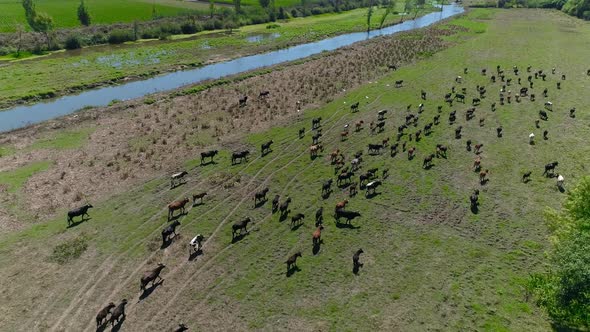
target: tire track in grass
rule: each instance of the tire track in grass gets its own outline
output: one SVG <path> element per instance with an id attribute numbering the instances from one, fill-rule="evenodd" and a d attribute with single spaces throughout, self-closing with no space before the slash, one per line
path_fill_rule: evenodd
<path id="1" fill-rule="evenodd" d="M 270 176 L 274 175 L 278 171 L 275 171 L 251 192 L 243 198 L 230 213 L 218 226 L 208 238 L 203 245 L 207 244 L 220 229 L 228 219 L 246 199 L 251 198 L 251 194 L 253 193 L 265 183 Z M 245 187 L 246 188 L 252 185 L 263 170 L 273 162 L 282 157 L 287 155 L 287 153 L 292 146 L 300 142 L 298 139 L 294 141 L 290 138 L 283 141 L 284 142 L 293 141 L 281 153 L 267 163 L 252 177 L 250 181 Z M 135 275 L 156 255 L 159 254 L 157 250 L 142 262 L 138 268 L 134 270 L 130 276 L 123 282 L 118 284 L 119 286 L 110 294 L 109 298 L 112 298 L 115 294 L 120 292 L 124 285 L 128 284 Z M 202 216 L 214 210 L 227 201 L 233 198 L 233 196 L 240 193 L 236 193 L 229 196 L 221 202 L 204 214 Z M 181 264 L 167 274 L 167 276 L 175 274 L 184 264 Z M 131 303 L 128 305 L 129 311 L 131 311 L 135 303 Z M 326 120 L 328 121 L 338 114 L 338 111 L 331 116 Z M 195 220 L 192 220 L 185 224 L 185 226 L 190 224 Z M 308 150 L 307 147 L 301 154 L 305 154 Z M 82 305 L 77 312 L 78 314 L 80 312 Z M 54 330 L 58 324 L 57 322 L 54 326 Z M 92 322 L 88 325 L 92 327 Z M 71 322 L 76 321 L 73 318 Z M 259 157 L 254 160 L 261 159 Z M 255 162 L 253 161 L 248 166 Z M 245 169 L 240 172 L 241 174 Z M 165 210 L 164 208 L 160 213 Z M 90 298 L 87 295 L 86 298 Z"/>

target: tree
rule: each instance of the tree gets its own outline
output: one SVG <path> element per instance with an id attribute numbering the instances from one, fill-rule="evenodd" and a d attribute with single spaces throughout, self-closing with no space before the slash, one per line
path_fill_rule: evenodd
<path id="1" fill-rule="evenodd" d="M 34 19 L 34 23 L 35 27 L 32 28 L 37 32 L 40 32 L 44 34 L 46 38 L 47 44 L 47 48 L 50 49 L 51 47 L 51 42 L 50 33 L 53 28 L 53 21 L 52 17 L 45 13 L 37 13 Z"/>
<path id="2" fill-rule="evenodd" d="M 87 26 L 91 25 L 91 18 L 88 10 L 84 2 L 84 0 L 81 0 L 77 12 L 78 19 L 82 25 Z"/>
<path id="3" fill-rule="evenodd" d="M 416 0 L 404 0 L 404 11 L 401 16 L 400 18 L 400 22 L 403 22 L 403 20 L 405 16 L 406 15 L 413 10 L 414 6 L 414 1 Z"/>
<path id="4" fill-rule="evenodd" d="M 270 0 L 259 0 L 259 5 L 260 3 L 261 7 L 266 8 L 270 5 Z"/>
<path id="5" fill-rule="evenodd" d="M 241 0 L 233 0 L 234 6 L 234 7 L 236 14 L 240 13 L 241 11 Z"/>
<path id="6" fill-rule="evenodd" d="M 388 5 L 385 11 L 380 20 L 380 23 L 379 28 L 382 28 L 384 24 L 386 18 L 390 13 L 395 12 L 396 0 L 390 0 Z"/>
<path id="7" fill-rule="evenodd" d="M 36 31 L 35 27 L 35 22 L 36 12 L 35 5 L 33 1 L 34 0 L 22 0 L 22 5 L 25 11 L 25 15 L 27 22 L 32 29 Z"/>
<path id="8" fill-rule="evenodd" d="M 19 57 L 22 49 L 23 40 L 23 36 L 25 31 L 24 26 L 21 24 L 17 24 L 16 29 L 16 41 L 17 49 L 16 56 Z"/>
<path id="9" fill-rule="evenodd" d="M 210 0 L 209 8 L 210 14 L 210 18 L 212 19 L 214 15 L 215 11 L 215 5 L 214 0 Z"/>
<path id="10" fill-rule="evenodd" d="M 367 12 L 367 32 L 369 32 L 371 28 L 371 20 L 373 13 L 373 5 L 371 0 L 369 3 L 369 6 Z"/>
<path id="11" fill-rule="evenodd" d="M 152 19 L 156 19 L 158 15 L 157 12 L 155 4 L 155 2 L 152 6 Z"/>
<path id="12" fill-rule="evenodd" d="M 414 7 L 413 6 L 414 11 L 414 15 L 413 19 L 415 19 L 420 11 L 424 8 L 425 4 L 425 0 L 415 0 Z"/>
<path id="13" fill-rule="evenodd" d="M 590 325 L 590 203 L 590 177 L 585 177 L 580 182 L 568 195 L 562 213 L 552 210 L 547 211 L 546 218 L 549 228 L 552 232 L 551 240 L 552 246 L 548 254 L 550 266 L 547 273 L 532 275 L 530 285 L 540 304 L 545 307 L 552 319 L 559 325 L 573 329 L 588 329 Z"/>

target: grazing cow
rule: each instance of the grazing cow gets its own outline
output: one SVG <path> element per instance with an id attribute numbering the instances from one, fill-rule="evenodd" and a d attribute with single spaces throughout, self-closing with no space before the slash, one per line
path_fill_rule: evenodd
<path id="1" fill-rule="evenodd" d="M 245 150 L 241 151 L 237 151 L 232 153 L 231 162 L 233 166 L 237 161 L 238 160 L 239 160 L 241 164 L 242 160 L 243 159 L 247 161 L 248 161 L 248 155 L 250 154 L 249 150 Z"/>
<path id="2" fill-rule="evenodd" d="M 543 138 L 544 140 L 548 140 L 548 130 L 544 130 L 543 134 Z"/>
<path id="3" fill-rule="evenodd" d="M 435 157 L 435 154 L 431 154 L 424 158 L 423 164 L 423 168 L 430 168 L 432 165 L 433 158 Z"/>
<path id="4" fill-rule="evenodd" d="M 369 154 L 373 154 L 374 153 L 379 154 L 384 147 L 384 145 L 382 144 L 368 144 L 368 152 Z"/>
<path id="5" fill-rule="evenodd" d="M 389 169 L 387 168 L 388 169 L 383 169 L 382 172 L 382 178 L 385 179 L 389 176 Z"/>
<path id="6" fill-rule="evenodd" d="M 471 146 L 472 142 L 471 140 L 467 140 L 466 143 L 466 149 L 467 151 L 471 151 Z"/>
<path id="7" fill-rule="evenodd" d="M 426 95 L 427 95 L 426 91 L 422 90 L 421 91 L 421 98 L 422 100 L 426 100 Z"/>
<path id="8" fill-rule="evenodd" d="M 259 98 L 268 97 L 270 95 L 270 91 L 263 91 L 259 93 Z"/>
<path id="9" fill-rule="evenodd" d="M 371 179 L 372 175 L 373 174 L 367 173 L 363 174 L 362 173 L 359 177 L 359 184 L 361 188 L 364 186 L 364 182 Z"/>
<path id="10" fill-rule="evenodd" d="M 395 83 L 395 87 L 398 88 L 399 88 L 403 86 L 403 82 L 405 81 L 402 80 L 396 80 Z"/>
<path id="11" fill-rule="evenodd" d="M 67 218 L 68 226 L 69 226 L 74 223 L 73 218 L 76 217 L 81 216 L 83 221 L 85 216 L 89 217 L 88 213 L 87 213 L 90 208 L 93 208 L 93 206 L 89 204 L 84 205 L 84 206 L 71 210 L 67 213 Z"/>
<path id="12" fill-rule="evenodd" d="M 298 135 L 299 139 L 303 138 L 305 134 L 305 129 L 304 127 L 300 129 L 299 128 Z"/>
<path id="13" fill-rule="evenodd" d="M 481 99 L 479 98 L 473 98 L 472 101 L 472 105 L 475 106 L 480 104 L 481 103 Z"/>
<path id="14" fill-rule="evenodd" d="M 460 139 L 461 137 L 462 126 L 460 126 L 456 128 L 455 131 L 455 137 L 456 139 Z"/>
<path id="15" fill-rule="evenodd" d="M 388 69 L 395 71 L 397 70 L 397 66 L 392 64 L 389 64 L 388 67 Z"/>
<path id="16" fill-rule="evenodd" d="M 319 225 L 313 233 L 312 236 L 312 243 L 314 248 L 318 246 L 321 242 L 321 231 L 325 228 L 321 225 Z"/>
<path id="17" fill-rule="evenodd" d="M 545 110 L 546 109 L 552 111 L 552 104 L 553 106 L 552 102 L 548 101 L 544 103 Z"/>
<path id="18" fill-rule="evenodd" d="M 202 192 L 198 194 L 194 194 L 192 198 L 193 200 L 193 205 L 196 205 L 196 201 L 197 199 L 200 200 L 199 204 L 202 204 L 203 202 L 204 197 L 208 195 L 207 192 Z"/>
<path id="19" fill-rule="evenodd" d="M 351 112 L 355 113 L 356 112 L 359 110 L 359 102 L 357 102 L 355 103 L 350 106 Z"/>
<path id="20" fill-rule="evenodd" d="M 189 243 L 189 255 L 200 252 L 202 249 L 202 242 L 204 239 L 203 235 L 199 234 L 197 234 Z"/>
<path id="21" fill-rule="evenodd" d="M 274 143 L 273 140 L 271 140 L 265 143 L 261 144 L 261 153 L 263 156 L 269 152 L 271 151 L 270 148 L 273 143 Z"/>
<path id="22" fill-rule="evenodd" d="M 412 160 L 414 157 L 416 151 L 416 147 L 412 147 L 407 150 L 408 160 Z"/>
<path id="23" fill-rule="evenodd" d="M 532 134 L 529 134 L 529 144 L 532 145 L 534 144 L 534 140 L 535 136 L 534 133 L 530 133 Z"/>
<path id="24" fill-rule="evenodd" d="M 171 176 L 171 189 L 180 184 L 181 184 L 185 176 L 188 175 L 188 172 L 184 171 L 176 173 L 172 175 Z"/>
<path id="25" fill-rule="evenodd" d="M 563 187 L 564 181 L 564 177 L 560 174 L 558 174 L 557 179 L 557 187 L 560 189 L 564 188 Z"/>
<path id="26" fill-rule="evenodd" d="M 333 181 L 334 180 L 330 179 L 326 181 L 322 184 L 322 195 L 326 195 L 330 193 L 331 192 L 331 188 Z"/>
<path id="27" fill-rule="evenodd" d="M 500 127 L 499 127 L 496 129 L 497 133 L 497 137 L 500 137 L 498 138 L 502 137 L 503 133 L 502 134 L 503 129 L 501 125 Z"/>
<path id="28" fill-rule="evenodd" d="M 346 219 L 348 224 L 350 224 L 350 221 L 355 218 L 361 216 L 361 215 L 359 212 L 355 211 L 349 211 L 342 209 L 341 210 L 337 210 L 336 213 L 335 217 L 338 223 L 341 217 Z"/>
<path id="29" fill-rule="evenodd" d="M 569 116 L 572 118 L 575 118 L 575 114 L 576 108 L 574 107 L 572 108 L 571 108 L 569 112 Z"/>
<path id="30" fill-rule="evenodd" d="M 310 155 L 312 158 L 317 157 L 317 156 L 320 151 L 323 152 L 323 148 L 322 144 L 315 144 L 310 147 Z"/>
<path id="31" fill-rule="evenodd" d="M 353 256 L 352 261 L 353 259 L 353 271 L 358 271 L 359 269 L 359 268 L 363 266 L 363 264 L 359 262 L 360 256 L 364 251 L 362 249 L 358 249 Z"/>
<path id="32" fill-rule="evenodd" d="M 481 70 L 481 74 L 484 76 L 485 76 L 487 72 L 487 68 L 486 70 L 485 68 Z"/>
<path id="33" fill-rule="evenodd" d="M 210 162 L 213 162 L 213 158 L 218 154 L 218 150 L 209 150 L 211 151 L 201 152 L 201 164 L 203 164 L 203 163 L 206 158 L 210 158 Z"/>
<path id="34" fill-rule="evenodd" d="M 255 206 L 258 202 L 262 202 L 267 200 L 266 196 L 270 188 L 266 187 L 259 191 L 254 194 L 254 202 Z"/>
<path id="35" fill-rule="evenodd" d="M 300 213 L 294 215 L 291 220 L 291 227 L 293 228 L 295 224 L 301 223 L 305 217 L 304 214 Z"/>
<path id="36" fill-rule="evenodd" d="M 385 115 L 388 111 L 389 110 L 382 110 L 378 112 L 378 120 L 380 121 L 384 119 Z"/>
<path id="37" fill-rule="evenodd" d="M 340 133 L 341 141 L 345 141 L 348 136 L 349 132 L 350 131 L 347 130 L 343 131 Z"/>
<path id="38" fill-rule="evenodd" d="M 472 195 L 470 196 L 470 200 L 471 208 L 472 210 L 476 210 L 479 203 L 478 202 L 479 190 L 476 189 Z"/>
<path id="39" fill-rule="evenodd" d="M 186 213 L 185 212 L 185 206 L 189 201 L 188 197 L 184 199 L 179 201 L 175 201 L 169 204 L 168 207 L 169 212 L 168 213 L 168 220 L 172 219 L 174 216 L 174 211 L 179 210 L 181 210 L 181 215 Z"/>
<path id="40" fill-rule="evenodd" d="M 398 153 L 398 151 L 399 143 L 395 143 L 390 146 L 390 156 L 393 157 Z"/>
<path id="41" fill-rule="evenodd" d="M 247 106 L 246 105 L 248 99 L 248 96 L 245 96 L 239 99 L 239 107 Z"/>
<path id="42" fill-rule="evenodd" d="M 485 118 L 480 118 L 479 121 L 479 126 L 482 127 L 484 126 Z"/>
<path id="43" fill-rule="evenodd" d="M 463 94 L 457 94 L 456 93 L 455 98 L 458 102 L 460 102 L 464 103 L 465 95 Z"/>
<path id="44" fill-rule="evenodd" d="M 279 208 L 281 216 L 282 217 L 286 216 L 290 211 L 289 208 L 289 204 L 290 204 L 292 200 L 289 196 L 284 202 L 280 204 Z"/>
<path id="45" fill-rule="evenodd" d="M 548 120 L 548 116 L 546 111 L 542 110 L 539 111 L 539 116 L 542 120 L 546 121 Z"/>
<path id="46" fill-rule="evenodd" d="M 319 139 L 320 139 L 322 135 L 321 132 L 318 131 L 316 134 L 312 135 L 312 144 L 317 144 L 319 143 Z"/>
<path id="47" fill-rule="evenodd" d="M 315 225 L 316 227 L 320 226 L 323 222 L 323 207 L 321 207 L 316 211 L 315 216 Z"/>
<path id="48" fill-rule="evenodd" d="M 438 125 L 440 121 L 440 115 L 436 115 L 435 117 L 434 115 L 433 121 L 434 125 Z"/>
<path id="49" fill-rule="evenodd" d="M 289 257 L 285 262 L 287 265 L 287 272 L 289 272 L 290 271 L 292 266 L 296 266 L 297 258 L 302 256 L 301 252 L 297 252 Z"/>
<path id="50" fill-rule="evenodd" d="M 524 173 L 522 177 L 522 182 L 527 183 L 530 179 L 530 177 L 532 173 L 533 172 L 529 171 L 525 173 Z"/>
<path id="51" fill-rule="evenodd" d="M 424 109 L 424 103 L 423 105 L 422 103 L 418 105 L 418 113 L 422 113 Z"/>
<path id="52" fill-rule="evenodd" d="M 366 186 L 366 196 L 367 196 L 371 194 L 375 194 L 376 192 L 376 188 L 380 186 L 382 183 L 382 181 L 377 180 L 375 181 L 369 182 Z"/>
<path id="53" fill-rule="evenodd" d="M 548 89 L 546 88 L 544 89 L 542 95 L 543 93 L 543 97 L 546 97 L 544 98 L 548 97 Z"/>
<path id="54" fill-rule="evenodd" d="M 126 299 L 123 299 L 121 303 L 116 307 L 112 313 L 110 318 L 109 319 L 110 324 L 111 322 L 111 326 L 115 326 L 115 321 L 118 325 L 121 318 L 125 319 L 125 307 L 128 302 Z"/>
<path id="55" fill-rule="evenodd" d="M 235 236 L 238 235 L 238 236 L 242 234 L 244 230 L 247 234 L 247 224 L 253 221 L 248 217 L 244 219 L 236 222 L 232 225 L 232 240 L 234 240 Z"/>
<path id="56" fill-rule="evenodd" d="M 479 144 L 477 144 L 474 146 L 475 150 L 474 148 L 474 153 L 479 154 L 481 149 L 483 146 L 483 144 L 481 143 Z"/>
<path id="57" fill-rule="evenodd" d="M 162 237 L 162 247 L 164 247 L 169 240 L 170 242 L 170 237 L 173 233 L 175 239 L 177 235 L 175 232 L 176 226 L 177 228 L 180 224 L 179 220 L 174 220 L 170 225 L 163 229 L 161 233 Z"/>
<path id="58" fill-rule="evenodd" d="M 481 157 L 479 156 L 478 155 L 474 161 L 473 168 L 476 170 L 474 171 L 479 171 L 481 167 Z"/>
<path id="59" fill-rule="evenodd" d="M 561 89 L 561 82 L 557 82 L 556 85 L 557 85 L 557 89 Z"/>
<path id="60" fill-rule="evenodd" d="M 349 197 L 353 197 L 354 196 L 358 193 L 357 188 L 358 183 L 356 182 L 354 182 L 350 184 L 349 189 Z"/>
<path id="61" fill-rule="evenodd" d="M 320 117 L 316 118 L 313 118 L 312 121 L 312 129 L 316 129 L 320 127 L 321 126 L 321 122 L 320 124 L 322 118 Z"/>
<path id="62" fill-rule="evenodd" d="M 442 157 L 446 159 L 447 155 L 447 153 L 448 147 L 440 144 L 437 144 L 436 147 L 436 154 L 437 158 L 440 157 Z"/>
<path id="63" fill-rule="evenodd" d="M 167 266 L 163 265 L 165 264 L 159 263 L 155 268 L 149 271 L 146 271 L 143 275 L 140 280 L 140 289 L 142 292 L 146 290 L 146 286 L 151 282 L 153 287 L 157 279 L 158 280 L 163 280 L 160 276 L 161 271 Z"/>
<path id="64" fill-rule="evenodd" d="M 342 201 L 338 202 L 335 206 L 335 211 L 341 210 L 345 208 L 349 201 L 347 200 Z"/>
<path id="65" fill-rule="evenodd" d="M 415 134 L 415 139 L 417 142 L 420 141 L 421 137 L 422 130 L 418 130 Z"/>
<path id="66" fill-rule="evenodd" d="M 275 195 L 272 202 L 272 211 L 273 213 L 276 212 L 279 206 L 280 195 Z"/>
<path id="67" fill-rule="evenodd" d="M 433 123 L 428 123 L 430 124 L 425 125 L 424 129 L 424 133 L 427 137 L 430 134 L 432 129 Z"/>
<path id="68" fill-rule="evenodd" d="M 489 180 L 486 178 L 489 171 L 487 168 L 485 171 L 481 171 L 479 174 L 479 178 L 480 184 L 484 184 Z"/>
<path id="69" fill-rule="evenodd" d="M 359 158 L 353 158 L 355 159 L 351 160 L 351 171 L 356 171 L 359 167 L 359 166 L 361 159 Z"/>
<path id="70" fill-rule="evenodd" d="M 107 317 L 110 313 L 113 307 L 114 308 L 117 306 L 112 302 L 111 301 L 108 305 L 99 311 L 96 317 L 97 328 L 103 325 L 104 321 L 105 323 Z"/>
<path id="71" fill-rule="evenodd" d="M 558 162 L 556 161 L 545 165 L 545 169 L 543 173 L 544 176 L 549 176 L 553 175 L 554 171 L 554 169 L 558 166 Z"/>
<path id="72" fill-rule="evenodd" d="M 376 124 L 376 128 L 380 129 L 379 130 L 379 132 L 382 132 L 384 130 L 385 122 L 383 121 L 381 121 Z"/>
<path id="73" fill-rule="evenodd" d="M 456 120 L 456 111 L 453 111 L 449 113 L 449 123 L 451 124 L 455 122 Z"/>
<path id="74" fill-rule="evenodd" d="M 181 332 L 188 331 L 188 327 L 184 326 L 186 325 L 181 323 L 179 325 L 178 323 L 178 327 L 175 331 L 174 329 L 174 332 Z"/>
<path id="75" fill-rule="evenodd" d="M 361 120 L 355 123 L 355 131 L 358 132 L 361 130 L 362 130 L 362 125 L 363 127 L 364 122 L 365 121 Z"/>

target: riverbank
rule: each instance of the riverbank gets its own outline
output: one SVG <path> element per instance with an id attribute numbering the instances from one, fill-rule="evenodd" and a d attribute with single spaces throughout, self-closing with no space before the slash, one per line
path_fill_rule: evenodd
<path id="1" fill-rule="evenodd" d="M 366 30 L 366 9 L 358 9 L 347 12 L 292 19 L 272 25 L 264 24 L 243 27 L 229 35 L 223 31 L 201 33 L 190 36 L 178 36 L 166 41 L 151 40 L 115 46 L 106 46 L 92 47 L 74 51 L 60 52 L 44 57 L 6 63 L 0 72 L 0 108 L 4 109 L 19 104 L 35 103 L 42 100 L 80 92 L 88 89 L 148 78 L 157 75 L 261 53 L 319 40 L 344 33 Z M 401 17 L 392 15 L 385 20 L 384 26 L 398 23 Z M 385 10 L 377 9 L 373 17 L 379 18 Z M 376 18 L 373 23 L 375 29 L 378 24 Z"/>

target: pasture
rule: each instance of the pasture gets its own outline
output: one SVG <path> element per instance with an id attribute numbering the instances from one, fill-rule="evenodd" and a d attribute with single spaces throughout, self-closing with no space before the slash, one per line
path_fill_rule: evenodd
<path id="1" fill-rule="evenodd" d="M 158 16 L 169 16 L 193 10 L 208 10 L 208 5 L 203 3 L 175 0 L 159 0 L 155 1 L 139 0 L 87 0 L 85 2 L 92 16 L 92 24 L 105 24 L 123 22 L 132 22 L 136 20 L 148 20 L 152 18 L 154 8 Z M 78 0 L 37 0 L 36 5 L 37 11 L 48 13 L 54 20 L 54 24 L 56 28 L 66 28 L 80 26 L 77 16 Z M 24 11 L 21 1 L 13 0 L 0 0 L 0 7 L 2 10 L 0 13 L 0 32 L 12 32 L 16 30 L 16 24 L 22 24 L 27 27 Z"/>
<path id="2" fill-rule="evenodd" d="M 186 141 L 179 139 L 180 130 L 199 131 L 187 109 L 197 112 L 213 98 L 207 91 L 190 96 L 175 97 L 97 119 L 97 132 L 74 136 L 83 151 L 66 150 L 52 167 L 48 182 L 76 156 L 106 135 L 114 156 L 121 133 L 104 129 L 126 120 L 134 123 L 129 130 L 146 126 L 153 128 L 124 144 L 134 150 L 121 157 L 132 176 L 145 160 L 129 161 L 143 149 L 171 150 L 193 140 L 198 147 L 173 166 L 189 170 L 188 183 L 170 190 L 167 172 L 124 193 L 113 188 L 112 196 L 94 200 L 89 219 L 68 229 L 63 208 L 52 219 L 0 237 L 0 269 L 1 303 L 6 303 L 0 324 L 10 330 L 94 330 L 96 313 L 110 301 L 129 300 L 126 319 L 117 326 L 127 330 L 167 330 L 183 323 L 193 330 L 426 330 L 547 331 L 552 327 L 543 312 L 535 306 L 524 288 L 529 274 L 542 267 L 548 235 L 541 218 L 545 206 L 558 208 L 564 196 L 555 185 L 555 179 L 542 176 L 544 164 L 559 160 L 558 172 L 566 176 L 566 192 L 585 171 L 588 131 L 587 57 L 590 25 L 555 11 L 529 10 L 473 10 L 468 14 L 438 26 L 437 34 L 453 45 L 446 49 L 428 48 L 393 72 L 380 68 L 378 78 L 365 82 L 378 71 L 367 64 L 358 76 L 349 62 L 329 73 L 349 71 L 365 84 L 334 94 L 326 105 L 308 97 L 299 113 L 292 107 L 277 108 L 288 93 L 305 95 L 297 89 L 288 90 L 288 79 L 273 83 L 275 72 L 211 92 L 222 106 L 230 99 L 234 106 L 198 116 L 211 118 L 210 127 L 216 134 L 228 129 L 226 141 L 217 135 L 190 136 Z M 384 184 L 369 198 L 362 189 L 355 197 L 348 197 L 348 188 L 334 186 L 328 198 L 321 197 L 322 183 L 339 173 L 330 162 L 330 153 L 337 149 L 345 155 L 348 166 L 356 151 L 363 151 L 361 167 L 352 180 L 373 167 Z M 517 77 L 527 84 L 527 66 L 547 72 L 547 80 L 533 79 L 536 98 L 499 104 L 498 94 L 504 83 L 489 80 L 499 65 L 513 82 L 505 88 L 515 95 L 519 89 Z M 177 237 L 162 249 L 160 232 L 167 224 L 167 203 L 207 190 L 203 204 L 193 206 L 178 219 Z M 420 117 L 417 126 L 410 125 L 401 140 L 418 151 L 411 161 L 399 146 L 399 153 L 391 157 L 389 148 L 409 112 Z M 162 261 L 166 266 L 161 275 L 164 280 L 140 296 L 139 277 Z M 482 144 L 482 169 L 489 169 L 488 182 L 482 185 L 472 167 L 476 154 L 466 148 L 466 140 Z M 323 151 L 315 159 L 310 157 L 312 119 L 321 117 Z M 334 204 L 348 198 L 347 210 L 362 213 L 348 225 L 334 221 Z M 292 198 L 290 215 L 282 222 L 270 207 L 274 195 Z M 315 210 L 324 207 L 324 223 L 319 250 L 312 250 Z M 189 259 L 187 243 L 198 233 L 205 235 L 203 254 Z M 464 116 L 476 94 L 476 86 L 486 86 L 487 92 L 471 121 Z M 431 168 L 422 168 L 423 160 L 439 143 L 448 146 L 447 158 L 435 158 Z M 442 116 L 430 135 L 410 141 L 408 135 L 421 129 L 437 115 Z M 442 98 L 454 86 L 459 92 L 465 87 L 466 102 L 447 105 Z M 232 224 L 249 216 L 248 232 L 232 242 Z M 61 264 L 50 257 L 62 257 L 63 243 L 84 243 Z M 377 112 L 386 108 L 384 132 L 371 133 L 370 122 L 377 122 Z M 249 149 L 251 158 L 230 166 L 231 151 Z M 202 165 L 197 151 L 220 149 L 213 163 Z M 390 145 L 380 154 L 368 155 L 367 144 L 378 144 L 388 137 Z M 548 120 L 534 126 L 547 100 L 554 104 Z M 269 186 L 268 201 L 255 207 L 253 194 Z M 475 188 L 481 192 L 477 214 L 470 210 L 469 197 Z M 430 40 L 424 30 L 395 37 L 410 40 Z M 301 250 L 296 268 L 286 275 L 286 259 Z M 359 274 L 352 274 L 352 255 L 362 247 Z M 292 66 L 300 72 L 311 71 L 317 64 L 313 61 Z M 16 161 L 23 160 L 23 148 L 7 145 Z M 291 217 L 300 212 L 306 216 L 301 226 L 291 227 Z M 273 140 L 270 153 L 260 156 L 260 144 Z M 238 131 L 240 121 L 252 123 L 251 133 Z M 521 182 L 522 173 L 532 171 L 530 183 Z M 236 106 L 242 95 L 250 96 L 244 107 Z M 528 134 L 537 133 L 537 144 L 529 145 Z M 241 114 L 265 114 L 265 118 L 243 118 Z M 457 110 L 457 120 L 449 124 L 449 112 Z M 107 162 L 82 157 L 78 163 Z M 23 200 L 35 198 L 28 185 Z M 322 95 L 311 79 L 311 94 Z M 268 115 L 269 110 L 283 111 L 283 117 Z M 83 133 L 86 123 L 68 130 Z M 352 113 L 349 106 L 358 102 L 360 111 Z M 456 127 L 462 126 L 462 138 L 455 138 Z M 575 119 L 569 116 L 571 106 L 578 109 Z M 257 98 L 262 90 L 271 90 L 266 98 Z M 304 126 L 306 135 L 299 139 L 296 133 Z M 542 130 L 549 130 L 549 140 L 542 140 Z M 363 120 L 363 129 L 355 131 L 354 124 Z M 341 134 L 347 124 L 350 132 L 343 140 Z M 382 169 L 389 169 L 389 177 L 382 178 Z M 519 76 L 512 74 L 513 66 L 519 67 Z M 502 138 L 497 135 L 499 125 L 503 128 Z M 33 183 L 44 188 L 38 177 Z M 540 92 L 547 87 L 547 99 Z"/>

